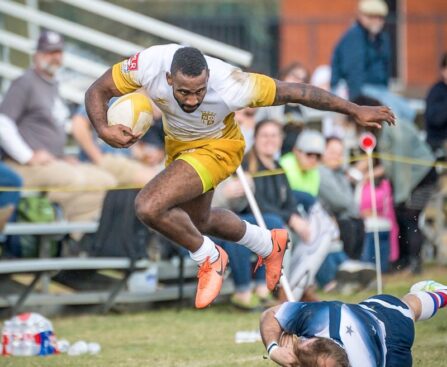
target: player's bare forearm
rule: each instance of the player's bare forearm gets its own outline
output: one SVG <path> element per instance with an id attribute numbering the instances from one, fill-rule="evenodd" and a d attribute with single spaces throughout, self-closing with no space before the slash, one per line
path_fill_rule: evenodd
<path id="1" fill-rule="evenodd" d="M 384 106 L 374 107 L 360 106 L 337 96 L 320 88 L 308 84 L 300 83 L 289 83 L 276 80 L 276 96 L 273 104 L 278 105 L 290 103 L 298 103 L 313 108 L 321 110 L 337 112 L 351 116 L 355 122 L 366 127 L 375 127 L 380 128 L 382 122 L 386 122 L 390 125 L 395 125 L 395 116 L 389 108 Z"/>
<path id="2" fill-rule="evenodd" d="M 260 331 L 263 343 L 267 347 L 270 343 L 274 342 L 278 342 L 281 335 L 282 331 L 281 327 L 275 317 L 276 311 L 280 308 L 277 306 L 267 310 L 263 312 L 260 322 Z"/>
<path id="3" fill-rule="evenodd" d="M 122 95 L 115 86 L 113 81 L 111 68 L 109 69 L 89 87 L 85 95 L 85 103 L 86 111 L 92 124 L 100 136 L 102 135 L 102 131 L 107 127 L 107 105 L 110 99 L 114 96 L 118 96 Z"/>
<path id="4" fill-rule="evenodd" d="M 343 114 L 352 115 L 355 111 L 357 105 L 334 95 L 333 94 L 322 89 L 308 84 L 300 83 L 291 83 L 276 81 L 276 96 L 274 104 L 279 105 L 289 103 L 297 103 L 305 105 L 309 107 L 322 110 L 338 112 Z"/>

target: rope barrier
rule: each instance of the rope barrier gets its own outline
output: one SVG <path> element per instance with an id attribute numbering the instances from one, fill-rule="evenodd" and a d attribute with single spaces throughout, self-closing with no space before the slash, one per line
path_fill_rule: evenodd
<path id="1" fill-rule="evenodd" d="M 121 186 L 101 187 L 96 186 L 70 187 L 53 187 L 49 186 L 27 187 L 12 187 L 0 186 L 0 192 L 68 192 L 105 191 L 135 189 L 140 189 L 144 186 L 138 185 L 119 185 Z M 386 153 L 373 153 L 372 157 L 387 161 L 391 161 L 405 164 L 420 165 L 430 167 L 443 168 L 447 169 L 447 162 L 433 162 L 414 158 L 410 158 L 403 156 L 398 156 Z M 251 175 L 254 178 L 264 177 L 277 175 L 286 173 L 281 168 L 270 170 L 265 170 L 259 171 Z M 367 154 L 352 157 L 348 162 L 355 162 L 367 159 Z"/>

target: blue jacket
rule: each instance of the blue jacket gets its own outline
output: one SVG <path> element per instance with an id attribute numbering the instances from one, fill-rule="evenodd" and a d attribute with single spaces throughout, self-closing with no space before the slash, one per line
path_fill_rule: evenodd
<path id="1" fill-rule="evenodd" d="M 334 89 L 341 80 L 345 80 L 349 89 L 349 96 L 351 100 L 357 98 L 361 93 L 361 88 L 366 84 L 388 86 L 390 71 L 391 48 L 388 34 L 382 31 L 375 39 L 371 39 L 366 29 L 357 22 L 344 34 L 344 35 L 336 46 L 332 59 L 332 65 L 331 87 Z"/>

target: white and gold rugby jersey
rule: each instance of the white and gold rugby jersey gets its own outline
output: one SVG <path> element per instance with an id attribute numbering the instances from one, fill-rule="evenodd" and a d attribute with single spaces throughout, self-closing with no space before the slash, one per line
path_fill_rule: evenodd
<path id="1" fill-rule="evenodd" d="M 151 47 L 113 66 L 113 79 L 116 86 L 122 93 L 128 93 L 143 87 L 153 101 L 162 110 L 165 133 L 170 137 L 178 140 L 189 141 L 200 139 L 213 139 L 223 136 L 225 129 L 235 124 L 232 112 L 247 107 L 269 106 L 273 103 L 276 92 L 276 87 L 273 79 L 264 75 L 244 72 L 238 68 L 213 57 L 205 56 L 210 72 L 206 95 L 202 103 L 197 110 L 192 113 L 186 113 L 180 107 L 174 97 L 172 87 L 168 85 L 165 72 L 169 72 L 174 54 L 181 46 L 174 44 L 152 46 Z"/>

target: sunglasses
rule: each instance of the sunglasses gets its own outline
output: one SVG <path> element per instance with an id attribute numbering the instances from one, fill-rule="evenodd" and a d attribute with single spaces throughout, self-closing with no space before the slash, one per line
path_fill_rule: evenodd
<path id="1" fill-rule="evenodd" d="M 313 157 L 319 160 L 319 158 L 320 160 L 322 155 L 319 153 L 308 152 L 304 152 L 305 155 L 309 157 Z"/>

